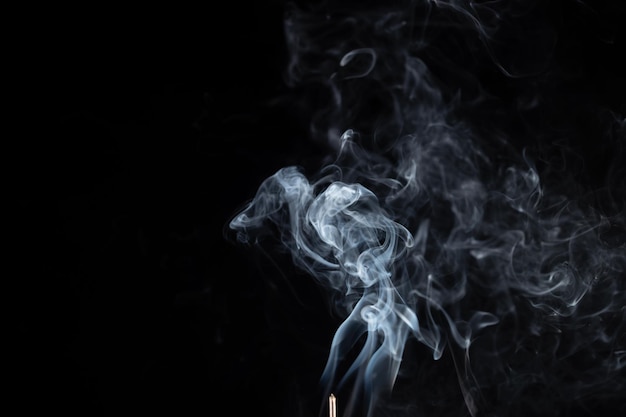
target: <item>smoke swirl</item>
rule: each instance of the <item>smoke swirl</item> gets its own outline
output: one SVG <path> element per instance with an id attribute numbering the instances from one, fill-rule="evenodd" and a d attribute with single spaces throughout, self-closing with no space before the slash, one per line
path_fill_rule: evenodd
<path id="1" fill-rule="evenodd" d="M 284 21 L 289 56 L 285 76 L 311 120 L 311 138 L 332 150 L 317 173 L 307 174 L 298 166 L 284 167 L 265 180 L 247 206 L 229 224 L 241 244 L 259 243 L 265 233 L 274 233 L 297 265 L 331 292 L 344 319 L 334 336 L 321 381 L 327 392 L 347 391 L 343 416 L 362 415 L 570 415 L 606 404 L 626 410 L 622 392 L 626 390 L 626 250 L 623 188 L 617 187 L 620 167 L 607 167 L 602 188 L 565 168 L 574 154 L 567 145 L 576 139 L 571 118 L 558 119 L 555 104 L 571 106 L 562 110 L 603 116 L 602 138 L 613 151 L 624 138 L 624 116 L 591 101 L 579 106 L 561 97 L 563 85 L 573 78 L 557 57 L 558 32 L 550 25 L 553 11 L 532 2 L 498 2 L 426 1 L 359 5 L 343 2 L 305 7 L 290 3 Z M 429 388 L 426 379 L 442 361 L 452 363 L 457 377 L 455 388 Z M 419 376 L 416 349 L 406 349 L 412 339 L 430 352 L 432 364 Z M 346 372 L 339 371 L 349 358 Z"/>

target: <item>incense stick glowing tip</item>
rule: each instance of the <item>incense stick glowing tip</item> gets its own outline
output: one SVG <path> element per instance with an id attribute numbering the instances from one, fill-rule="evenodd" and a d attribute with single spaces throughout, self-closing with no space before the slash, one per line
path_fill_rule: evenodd
<path id="1" fill-rule="evenodd" d="M 336 417 L 336 397 L 331 393 L 329 397 L 329 417 Z"/>

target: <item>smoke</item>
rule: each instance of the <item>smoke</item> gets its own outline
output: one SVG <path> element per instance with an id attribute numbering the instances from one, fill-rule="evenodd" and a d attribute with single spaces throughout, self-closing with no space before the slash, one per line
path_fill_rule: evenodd
<path id="1" fill-rule="evenodd" d="M 344 2 L 307 6 L 289 3 L 284 17 L 288 53 L 284 78 L 295 94 L 290 98 L 310 120 L 310 139 L 327 147 L 329 155 L 313 173 L 299 166 L 283 167 L 262 183 L 253 199 L 228 223 L 240 244 L 259 244 L 269 235 L 279 238 L 281 250 L 288 250 L 294 263 L 327 289 L 343 321 L 334 335 L 321 381 L 325 394 L 341 392 L 342 415 L 432 415 L 443 416 L 592 415 L 602 407 L 619 407 L 625 412 L 626 372 L 626 255 L 622 157 L 625 120 L 611 100 L 591 91 L 602 85 L 585 77 L 589 69 L 570 62 L 568 38 L 564 37 L 581 16 L 594 16 L 582 36 L 593 36 L 593 44 L 611 42 L 611 28 L 601 27 L 602 13 L 580 2 L 562 2 L 551 8 L 538 2 L 403 1 L 374 3 Z M 589 173 L 592 158 L 603 157 L 602 175 Z M 433 387 L 453 368 L 455 380 L 442 379 L 447 386 Z M 589 143 L 597 145 L 588 155 Z"/>

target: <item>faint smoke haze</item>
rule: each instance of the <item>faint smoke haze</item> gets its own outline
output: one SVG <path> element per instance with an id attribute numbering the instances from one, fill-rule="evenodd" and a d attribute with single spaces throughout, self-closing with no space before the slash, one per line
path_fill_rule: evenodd
<path id="1" fill-rule="evenodd" d="M 624 114 L 592 92 L 601 81 L 589 83 L 580 75 L 584 64 L 571 61 L 565 35 L 581 17 L 589 18 L 584 34 L 592 45 L 612 42 L 612 28 L 602 20 L 605 14 L 580 1 L 546 5 L 539 1 L 485 2 L 443 1 L 341 2 L 306 5 L 288 3 L 284 22 L 288 53 L 284 76 L 298 106 L 310 121 L 310 139 L 328 148 L 328 156 L 314 173 L 297 166 L 284 167 L 265 180 L 247 206 L 228 223 L 239 244 L 260 245 L 269 234 L 279 239 L 281 250 L 288 250 L 294 263 L 327 289 L 343 321 L 335 333 L 320 381 L 326 393 L 337 392 L 342 416 L 498 416 L 573 415 L 582 410 L 594 416 L 594 405 L 613 404 L 624 408 L 626 353 L 626 256 L 623 175 Z M 439 362 L 451 363 L 457 376 L 452 387 L 433 387 Z M 589 167 L 582 152 L 589 146 L 606 161 L 601 178 L 584 173 Z M 415 354 L 426 347 L 429 358 Z"/>

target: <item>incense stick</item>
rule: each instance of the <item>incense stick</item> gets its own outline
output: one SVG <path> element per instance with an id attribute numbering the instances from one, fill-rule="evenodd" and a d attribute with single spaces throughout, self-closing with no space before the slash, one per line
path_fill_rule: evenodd
<path id="1" fill-rule="evenodd" d="M 329 417 L 336 417 L 336 397 L 331 393 L 329 397 Z"/>

